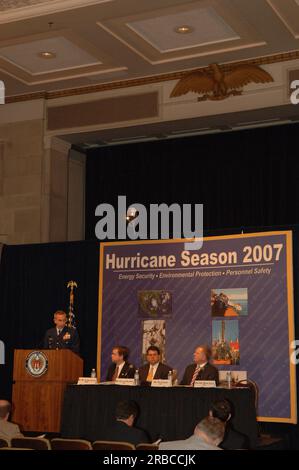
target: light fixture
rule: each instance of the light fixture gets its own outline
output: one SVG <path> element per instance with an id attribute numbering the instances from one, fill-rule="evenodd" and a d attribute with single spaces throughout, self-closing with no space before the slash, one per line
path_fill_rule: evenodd
<path id="1" fill-rule="evenodd" d="M 56 53 L 48 51 L 42 51 L 38 53 L 38 55 L 40 58 L 47 59 L 51 59 L 56 58 Z"/>
<path id="2" fill-rule="evenodd" d="M 187 25 L 181 25 L 174 28 L 174 31 L 179 34 L 187 34 L 193 32 L 194 29 L 191 26 Z"/>
<path id="3" fill-rule="evenodd" d="M 126 218 L 127 222 L 131 222 L 137 217 L 139 213 L 136 208 L 132 207 L 129 207 L 127 211 Z"/>

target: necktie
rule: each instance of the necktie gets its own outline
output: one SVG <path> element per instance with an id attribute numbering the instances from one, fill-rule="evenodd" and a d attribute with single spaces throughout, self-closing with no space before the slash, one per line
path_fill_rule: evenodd
<path id="1" fill-rule="evenodd" d="M 193 374 L 192 379 L 190 385 L 190 386 L 194 386 L 194 383 L 198 374 L 200 370 L 200 366 L 198 365 L 197 365 Z"/>
<path id="2" fill-rule="evenodd" d="M 61 329 L 58 329 L 58 337 L 60 335 L 61 331 Z"/>
<path id="3" fill-rule="evenodd" d="M 150 367 L 147 377 L 146 381 L 149 382 L 151 382 L 153 380 L 154 370 L 153 366 L 150 366 Z"/>
<path id="4" fill-rule="evenodd" d="M 115 370 L 113 374 L 112 379 L 113 382 L 118 378 L 119 366 L 116 366 Z"/>

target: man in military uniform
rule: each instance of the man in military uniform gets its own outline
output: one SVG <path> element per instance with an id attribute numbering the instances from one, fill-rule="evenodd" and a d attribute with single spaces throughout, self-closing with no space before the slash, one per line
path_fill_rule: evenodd
<path id="1" fill-rule="evenodd" d="M 80 349 L 80 341 L 78 333 L 76 328 L 66 326 L 67 320 L 67 316 L 65 312 L 61 310 L 59 310 L 54 313 L 54 321 L 55 327 L 48 330 L 45 335 L 44 340 L 43 347 L 46 349 L 69 349 L 78 354 Z"/>

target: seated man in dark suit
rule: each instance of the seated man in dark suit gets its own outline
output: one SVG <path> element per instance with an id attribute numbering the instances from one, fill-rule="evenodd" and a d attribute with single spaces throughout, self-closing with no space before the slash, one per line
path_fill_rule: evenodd
<path id="1" fill-rule="evenodd" d="M 167 365 L 160 362 L 160 351 L 158 347 L 154 346 L 150 346 L 147 350 L 147 359 L 148 363 L 144 365 L 139 368 L 139 377 L 141 385 L 151 385 L 152 379 L 168 379 L 168 375 L 169 371 L 172 371 L 172 368 Z"/>
<path id="2" fill-rule="evenodd" d="M 219 376 L 217 368 L 211 365 L 209 362 L 211 355 L 211 351 L 209 347 L 205 345 L 201 345 L 196 348 L 193 356 L 194 360 L 194 364 L 191 364 L 186 367 L 183 378 L 180 385 L 187 385 L 194 386 L 195 380 L 215 380 L 217 386 L 219 382 Z"/>
<path id="3" fill-rule="evenodd" d="M 234 430 L 230 422 L 232 415 L 232 406 L 228 400 L 224 399 L 213 403 L 209 411 L 209 415 L 219 419 L 225 424 L 225 432 L 223 440 L 219 445 L 222 449 L 230 450 L 228 449 L 244 449 L 249 448 L 249 441 L 247 437 L 243 434 L 239 432 Z"/>
<path id="4" fill-rule="evenodd" d="M 145 431 L 134 427 L 134 421 L 138 413 L 138 408 L 135 402 L 131 401 L 122 401 L 117 404 L 115 413 L 116 421 L 111 427 L 106 430 L 105 435 L 105 440 L 115 441 L 128 442 L 136 446 L 137 444 L 144 443 L 148 443 L 149 439 Z"/>
<path id="5" fill-rule="evenodd" d="M 112 363 L 109 367 L 106 378 L 107 381 L 114 381 L 118 378 L 134 378 L 135 366 L 128 362 L 129 353 L 129 349 L 125 346 L 113 346 L 111 357 Z"/>
<path id="6" fill-rule="evenodd" d="M 80 349 L 80 341 L 78 333 L 76 328 L 72 327 L 66 326 L 67 320 L 67 316 L 65 312 L 61 310 L 59 310 L 54 313 L 54 321 L 55 327 L 48 330 L 45 335 L 43 343 L 43 348 L 48 349 L 69 349 L 78 354 Z"/>

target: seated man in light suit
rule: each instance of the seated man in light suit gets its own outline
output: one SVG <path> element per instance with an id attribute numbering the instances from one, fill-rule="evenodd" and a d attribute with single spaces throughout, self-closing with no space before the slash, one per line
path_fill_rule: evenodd
<path id="1" fill-rule="evenodd" d="M 211 365 L 209 362 L 211 355 L 211 351 L 209 347 L 205 345 L 201 345 L 196 348 L 193 355 L 194 363 L 187 366 L 185 370 L 181 385 L 187 385 L 194 386 L 195 380 L 214 380 L 218 386 L 219 382 L 219 374 L 217 368 Z"/>
<path id="2" fill-rule="evenodd" d="M 184 440 L 180 440 L 164 442 L 160 443 L 159 450 L 222 450 L 217 446 L 222 442 L 225 430 L 225 426 L 222 421 L 214 417 L 208 416 L 198 423 L 194 430 L 194 434 L 188 438 Z"/>
<path id="3" fill-rule="evenodd" d="M 21 433 L 18 425 L 13 423 L 9 422 L 9 416 L 11 412 L 11 403 L 5 400 L 0 400 L 0 438 L 5 439 L 10 442 L 11 439 L 16 437 L 24 437 L 22 433 Z"/>
<path id="4" fill-rule="evenodd" d="M 65 312 L 61 310 L 59 310 L 54 313 L 54 321 L 55 327 L 48 330 L 45 335 L 43 345 L 44 349 L 69 349 L 78 354 L 80 349 L 80 342 L 78 333 L 76 328 L 66 326 L 67 320 L 67 316 Z"/>
<path id="5" fill-rule="evenodd" d="M 154 346 L 150 346 L 147 350 L 146 355 L 148 363 L 144 365 L 139 368 L 139 377 L 141 385 L 151 385 L 152 379 L 168 379 L 168 375 L 169 371 L 172 371 L 172 368 L 167 365 L 160 362 L 160 351 L 158 347 Z"/>

